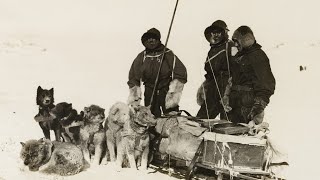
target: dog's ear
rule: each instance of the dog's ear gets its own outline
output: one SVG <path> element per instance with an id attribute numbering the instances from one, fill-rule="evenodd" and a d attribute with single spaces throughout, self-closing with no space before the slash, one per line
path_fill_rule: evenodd
<path id="1" fill-rule="evenodd" d="M 110 114 L 113 115 L 117 114 L 120 110 L 120 108 L 116 107 L 118 108 L 111 109 Z"/>
<path id="2" fill-rule="evenodd" d="M 130 109 L 134 110 L 135 113 L 139 111 L 140 111 L 141 106 L 139 105 L 131 105 L 133 104 L 129 105 Z"/>
<path id="3" fill-rule="evenodd" d="M 90 107 L 84 107 L 84 113 L 89 113 L 90 111 Z"/>
<path id="4" fill-rule="evenodd" d="M 42 86 L 38 86 L 37 90 L 36 99 L 36 104 L 39 105 L 41 104 L 40 97 L 40 93 L 44 90 L 40 87 Z"/>
<path id="5" fill-rule="evenodd" d="M 40 86 L 38 86 L 37 91 L 38 94 L 40 92 L 43 91 L 42 87 Z"/>
<path id="6" fill-rule="evenodd" d="M 52 103 L 54 103 L 54 88 L 51 88 L 49 91 L 52 96 Z"/>
<path id="7" fill-rule="evenodd" d="M 82 111 L 80 111 L 79 115 L 81 115 L 79 116 L 83 118 L 84 114 L 84 112 Z"/>
<path id="8" fill-rule="evenodd" d="M 46 138 L 41 138 L 37 141 L 43 144 L 45 143 Z"/>
<path id="9" fill-rule="evenodd" d="M 20 142 L 20 143 L 22 146 L 23 148 L 26 144 L 24 142 Z"/>

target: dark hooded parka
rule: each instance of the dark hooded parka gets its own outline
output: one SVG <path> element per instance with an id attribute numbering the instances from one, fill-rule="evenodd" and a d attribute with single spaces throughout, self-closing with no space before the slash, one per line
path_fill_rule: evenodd
<path id="1" fill-rule="evenodd" d="M 270 101 L 270 97 L 274 94 L 275 86 L 276 82 L 271 69 L 268 57 L 256 41 L 252 31 L 248 26 L 240 26 L 234 33 L 232 39 L 238 49 L 237 53 L 232 64 L 232 86 L 229 98 L 229 103 L 232 109 L 230 112 L 229 117 L 233 123 L 247 123 L 252 120 L 257 124 L 261 123 L 263 121 L 264 109 Z"/>
<path id="2" fill-rule="evenodd" d="M 131 66 L 129 73 L 129 79 L 128 84 L 130 89 L 135 86 L 140 86 L 140 81 L 144 82 L 145 88 L 144 96 L 145 106 L 149 106 L 158 71 L 159 70 L 161 57 L 165 47 L 160 41 L 161 35 L 159 31 L 155 28 L 150 28 L 141 38 L 142 44 L 146 47 L 145 50 L 138 54 Z M 170 49 L 166 48 L 164 57 L 160 72 L 157 86 L 151 106 L 151 110 L 153 114 L 158 118 L 161 114 L 161 109 L 164 114 L 172 110 L 165 107 L 165 101 L 166 95 L 169 89 L 169 85 L 172 80 L 177 79 L 183 84 L 187 82 L 187 71 L 184 65 L 180 60 Z M 150 44 L 155 47 L 150 47 L 149 40 L 156 40 L 156 42 Z M 178 107 L 172 107 L 176 111 Z"/>
<path id="3" fill-rule="evenodd" d="M 221 98 L 219 94 L 218 89 L 219 88 L 222 97 L 223 95 L 230 76 L 231 48 L 233 46 L 233 42 L 228 39 L 228 31 L 229 31 L 225 22 L 221 20 L 217 20 L 210 26 L 205 29 L 204 34 L 206 38 L 210 44 L 210 49 L 206 60 L 204 64 L 204 68 L 206 72 L 205 77 L 205 82 L 201 86 L 198 91 L 198 97 L 204 93 L 204 99 L 197 103 L 201 106 L 196 116 L 200 118 L 211 119 L 215 119 L 220 113 L 220 119 L 225 119 L 225 113 L 222 106 L 220 102 Z M 215 36 L 216 33 L 219 36 Z M 217 82 L 216 85 L 215 78 Z"/>

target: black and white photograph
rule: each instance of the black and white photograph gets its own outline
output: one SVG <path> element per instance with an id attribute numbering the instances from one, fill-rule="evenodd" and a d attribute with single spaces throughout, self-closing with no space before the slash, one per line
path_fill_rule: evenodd
<path id="1" fill-rule="evenodd" d="M 176 179 L 197 180 L 284 180 L 319 179 L 319 133 L 320 84 L 320 64 L 319 60 L 320 42 L 319 2 L 315 0 L 298 1 L 216 0 L 136 0 L 0 0 L 0 161 L 0 180 L 42 180 L 133 179 L 172 180 Z"/>

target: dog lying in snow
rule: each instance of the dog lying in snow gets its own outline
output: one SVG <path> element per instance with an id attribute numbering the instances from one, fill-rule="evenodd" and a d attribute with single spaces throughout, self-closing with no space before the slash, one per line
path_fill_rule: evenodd
<path id="1" fill-rule="evenodd" d="M 118 169 L 121 169 L 123 162 L 125 157 L 127 157 L 131 168 L 137 169 L 140 165 L 140 169 L 147 169 L 148 158 L 149 150 L 149 144 L 150 142 L 148 128 L 156 125 L 156 121 L 153 114 L 151 112 L 149 107 L 139 106 L 134 106 L 134 113 L 131 115 L 129 120 L 124 123 L 122 131 L 118 135 L 122 136 L 118 138 L 120 139 L 117 145 L 117 157 L 116 164 Z"/>
<path id="2" fill-rule="evenodd" d="M 75 145 L 70 143 L 60 142 L 55 141 L 51 142 L 50 140 L 43 138 L 39 140 L 30 140 L 26 142 L 21 142 L 22 148 L 20 153 L 20 157 L 25 165 L 28 166 L 30 171 L 38 171 L 43 172 L 49 174 L 58 174 L 64 176 L 77 174 L 85 168 L 86 163 L 84 159 L 83 154 L 80 148 Z"/>

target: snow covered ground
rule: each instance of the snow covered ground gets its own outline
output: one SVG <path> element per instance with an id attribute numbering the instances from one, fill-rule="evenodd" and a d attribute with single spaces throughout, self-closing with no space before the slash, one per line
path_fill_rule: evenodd
<path id="1" fill-rule="evenodd" d="M 40 85 L 44 88 L 55 88 L 55 102 L 70 101 L 77 110 L 82 110 L 85 105 L 96 104 L 108 109 L 115 101 L 126 101 L 128 90 L 126 83 L 128 71 L 133 60 L 143 48 L 140 42 L 141 35 L 149 28 L 156 27 L 162 32 L 162 41 L 164 42 L 175 2 L 167 0 L 161 2 L 154 0 L 130 1 L 72 0 L 68 1 L 32 0 L 27 1 L 11 0 L 0 0 L 0 84 L 0 117 L 1 121 L 0 132 L 0 179 L 100 179 L 174 179 L 166 175 L 158 173 L 150 174 L 143 172 L 135 173 L 128 170 L 118 173 L 109 165 L 92 168 L 75 176 L 66 178 L 51 176 L 30 172 L 23 167 L 19 155 L 21 146 L 19 142 L 43 137 L 42 131 L 33 119 L 37 111 L 35 99 L 36 88 Z M 189 78 L 181 102 L 180 106 L 195 115 L 198 109 L 195 99 L 196 90 L 203 80 L 203 62 L 209 47 L 203 36 L 203 30 L 216 19 L 222 19 L 226 21 L 232 33 L 237 27 L 244 24 L 251 26 L 258 41 L 269 56 L 272 69 L 277 82 L 276 90 L 267 109 L 265 121 L 270 122 L 272 136 L 280 146 L 281 150 L 289 154 L 290 168 L 289 179 L 318 179 L 317 173 L 319 145 L 318 134 L 318 110 L 320 106 L 319 64 L 320 40 L 320 24 L 312 20 L 319 15 L 316 1 L 309 0 L 308 3 L 285 1 L 275 1 L 257 2 L 253 0 L 220 2 L 205 0 L 200 3 L 186 0 L 180 2 L 169 42 L 169 46 L 187 66 Z M 299 71 L 299 65 L 306 66 L 306 71 Z"/>

